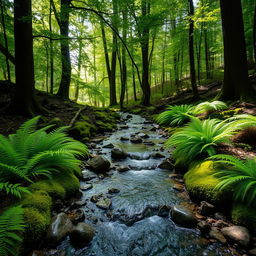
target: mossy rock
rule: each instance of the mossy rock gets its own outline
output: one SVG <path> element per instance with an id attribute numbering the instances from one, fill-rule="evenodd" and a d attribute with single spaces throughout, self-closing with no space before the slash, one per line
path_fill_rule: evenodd
<path id="1" fill-rule="evenodd" d="M 54 199 L 64 199 L 66 195 L 66 192 L 62 185 L 61 185 L 57 182 L 54 180 L 41 180 L 43 181 L 36 182 L 31 185 L 30 185 L 29 189 L 32 191 L 35 191 L 40 190 L 45 191 Z"/>
<path id="2" fill-rule="evenodd" d="M 42 190 L 38 190 L 33 193 L 29 194 L 27 194 L 21 203 L 24 208 L 32 208 L 37 209 L 40 213 L 43 212 L 50 212 L 52 205 L 52 199 L 48 194 L 48 193 Z"/>
<path id="3" fill-rule="evenodd" d="M 219 183 L 219 180 L 213 175 L 215 171 L 214 165 L 212 161 L 206 161 L 204 162 L 192 167 L 184 176 L 186 187 L 189 193 L 194 200 L 199 201 L 207 201 L 223 208 L 229 207 L 227 203 L 229 198 L 227 191 L 219 191 L 213 188 Z"/>
<path id="4" fill-rule="evenodd" d="M 109 113 L 98 111 L 94 112 L 94 113 L 96 120 L 98 120 L 106 122 L 115 123 L 115 118 Z"/>
<path id="5" fill-rule="evenodd" d="M 23 243 L 25 248 L 35 248 L 43 238 L 50 224 L 51 218 L 50 211 L 46 212 L 40 212 L 34 208 L 32 207 L 27 207 L 29 208 L 24 208 L 24 220 L 26 228 L 25 227 Z"/>
<path id="6" fill-rule="evenodd" d="M 116 126 L 117 125 L 112 123 L 100 121 L 96 121 L 96 125 L 98 130 L 98 132 L 109 132 L 113 130 Z"/>
<path id="7" fill-rule="evenodd" d="M 76 139 L 81 140 L 86 137 L 91 137 L 91 135 L 97 131 L 96 127 L 95 126 L 91 124 L 86 121 L 77 121 L 69 130 L 69 135 Z"/>
<path id="8" fill-rule="evenodd" d="M 243 109 L 241 108 L 234 108 L 236 109 L 231 109 L 223 111 L 211 113 L 209 117 L 211 118 L 215 118 L 223 120 L 234 116 L 238 114 L 239 114 L 243 113 Z"/>
<path id="9" fill-rule="evenodd" d="M 252 231 L 256 232 L 256 208 L 250 207 L 240 203 L 241 204 L 237 203 L 233 205 L 231 213 L 232 221 L 235 223 L 233 224 L 245 226 Z"/>
<path id="10" fill-rule="evenodd" d="M 66 199 L 76 195 L 77 192 L 79 191 L 80 185 L 79 179 L 73 174 L 71 172 L 70 174 L 64 173 L 66 174 L 56 175 L 53 179 L 54 181 L 58 183 L 64 188 L 65 192 Z"/>
<path id="11" fill-rule="evenodd" d="M 133 112 L 131 113 L 138 114 L 142 113 L 143 109 L 141 108 L 137 108 L 130 111 Z"/>

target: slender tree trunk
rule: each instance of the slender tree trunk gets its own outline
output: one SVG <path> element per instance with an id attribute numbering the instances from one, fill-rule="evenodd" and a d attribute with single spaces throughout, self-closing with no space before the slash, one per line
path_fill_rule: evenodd
<path id="1" fill-rule="evenodd" d="M 4 38 L 5 46 L 6 51 L 9 52 L 8 43 L 8 41 L 6 33 L 5 19 L 4 14 L 4 10 L 5 8 L 3 0 L 0 0 L 1 16 L 2 25 L 3 29 L 3 34 Z M 7 55 L 6 56 L 6 63 L 7 73 L 8 81 L 11 81 L 10 67 L 9 62 Z"/>
<path id="2" fill-rule="evenodd" d="M 69 92 L 71 77 L 71 61 L 70 57 L 69 40 L 67 39 L 66 40 L 62 40 L 60 41 L 61 45 L 61 57 L 62 69 L 61 80 L 59 88 L 57 94 L 60 98 L 68 100 L 69 98 Z M 68 38 L 69 34 L 69 16 L 70 10 L 69 6 L 70 0 L 61 0 L 61 10 L 59 22 L 61 36 L 64 38 Z"/>
<path id="3" fill-rule="evenodd" d="M 82 59 L 82 43 L 80 39 L 79 43 L 79 47 L 78 60 L 78 75 L 77 73 L 79 80 L 80 78 L 81 73 Z M 79 96 L 79 84 L 76 85 L 75 94 L 75 100 L 77 103 Z"/>
<path id="4" fill-rule="evenodd" d="M 242 13 L 241 0 L 234 0 L 231 2 L 224 0 L 220 0 L 222 23 L 223 30 L 224 48 L 224 80 L 220 96 L 221 100 L 234 100 L 241 99 L 245 100 L 255 97 L 255 93 L 250 84 L 248 80 L 248 71 L 246 53 L 246 48 L 244 32 L 243 18 Z"/>
<path id="5" fill-rule="evenodd" d="M 50 0 L 50 5 L 49 22 L 49 28 L 51 37 L 50 38 L 50 93 L 53 94 L 54 86 L 54 63 L 53 48 L 52 31 L 52 5 Z"/>
<path id="6" fill-rule="evenodd" d="M 253 31 L 253 41 L 254 57 L 254 61 L 256 65 L 256 4 L 255 2 L 254 12 L 254 16 Z M 255 68 L 256 70 L 256 67 Z"/>
<path id="7" fill-rule="evenodd" d="M 189 13 L 190 17 L 189 22 L 189 51 L 190 69 L 190 73 L 191 85 L 194 97 L 194 98 L 198 98 L 199 97 L 196 82 L 196 73 L 195 69 L 194 50 L 194 20 L 193 22 L 194 9 L 193 0 L 188 0 L 189 2 Z"/>

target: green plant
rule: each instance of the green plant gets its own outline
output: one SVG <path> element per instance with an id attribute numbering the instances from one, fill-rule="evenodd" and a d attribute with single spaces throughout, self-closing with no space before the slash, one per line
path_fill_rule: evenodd
<path id="1" fill-rule="evenodd" d="M 167 149 L 168 148 L 175 147 L 175 150 L 173 152 L 173 156 L 177 163 L 190 163 L 198 157 L 204 154 L 211 156 L 215 154 L 215 148 L 219 143 L 228 142 L 230 138 L 234 135 L 236 131 L 240 129 L 240 123 L 235 122 L 237 121 L 229 122 L 222 121 L 215 119 L 209 119 L 201 121 L 199 118 L 193 117 L 191 122 L 182 129 L 171 136 L 167 141 L 165 145 Z"/>
<path id="2" fill-rule="evenodd" d="M 256 116 L 251 115 L 247 114 L 238 114 L 240 115 L 236 115 L 228 119 L 229 120 L 231 121 L 238 120 L 242 121 L 245 128 L 247 127 L 256 126 Z"/>
<path id="3" fill-rule="evenodd" d="M 81 161 L 76 158 L 89 153 L 85 145 L 68 137 L 65 133 L 66 127 L 59 128 L 49 133 L 45 131 L 52 126 L 48 126 L 38 130 L 35 128 L 40 117 L 36 117 L 26 122 L 17 130 L 16 134 L 12 134 L 7 137 L 0 135 L 0 173 L 2 182 L 16 183 L 17 181 L 30 182 L 37 176 L 46 176 L 50 178 L 52 174 L 60 171 L 65 172 L 80 171 L 79 165 Z"/>
<path id="4" fill-rule="evenodd" d="M 12 184 L 8 182 L 0 182 L 0 191 L 2 191 L 6 193 L 7 195 L 11 195 L 17 197 L 17 198 L 21 198 L 22 193 L 30 193 L 30 191 L 25 187 L 21 186 L 21 184 Z"/>
<path id="5" fill-rule="evenodd" d="M 215 175 L 219 178 L 220 182 L 216 185 L 215 189 L 222 190 L 228 188 L 233 190 L 234 198 L 236 200 L 241 201 L 249 205 L 256 206 L 256 158 L 249 158 L 243 161 L 233 156 L 221 154 L 213 156 L 209 158 L 217 163 L 227 165 L 228 168 L 220 169 L 222 170 L 217 171 Z"/>
<path id="6" fill-rule="evenodd" d="M 181 105 L 169 106 L 166 111 L 165 111 L 158 115 L 158 116 L 156 119 L 156 121 L 160 124 L 164 125 L 177 126 L 182 125 L 190 121 L 191 116 L 193 116 L 194 107 L 193 105 L 189 105 L 183 104 L 185 105 Z"/>
<path id="7" fill-rule="evenodd" d="M 201 114 L 207 112 L 205 113 L 209 113 L 215 111 L 223 110 L 227 108 L 227 106 L 224 102 L 220 101 L 215 101 L 211 102 L 205 101 L 207 102 L 203 102 L 197 105 L 194 110 L 194 114 Z"/>
<path id="8" fill-rule="evenodd" d="M 16 234 L 16 232 L 20 232 L 24 230 L 25 227 L 23 217 L 23 209 L 20 207 L 13 207 L 3 212 L 0 216 L 0 255 L 3 256 L 17 255 L 17 250 L 16 252 L 15 248 L 19 247 L 17 246 L 22 240 L 20 236 Z"/>

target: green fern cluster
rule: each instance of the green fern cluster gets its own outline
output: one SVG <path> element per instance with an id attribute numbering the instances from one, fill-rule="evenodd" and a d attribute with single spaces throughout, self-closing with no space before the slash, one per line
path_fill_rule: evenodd
<path id="1" fill-rule="evenodd" d="M 215 148 L 219 143 L 228 142 L 231 137 L 235 134 L 235 132 L 241 128 L 240 123 L 235 121 L 231 122 L 227 122 L 214 119 L 209 119 L 202 121 L 198 118 L 194 117 L 191 122 L 179 131 L 173 134 L 167 141 L 165 145 L 167 149 L 168 148 L 174 147 L 173 156 L 177 163 L 190 163 L 198 157 L 203 154 L 210 156 L 212 156 L 216 153 Z"/>
<path id="2" fill-rule="evenodd" d="M 256 158 L 243 160 L 240 160 L 233 156 L 229 155 L 220 154 L 210 157 L 209 159 L 213 160 L 218 163 L 222 164 L 227 165 L 228 168 L 220 169 L 222 170 L 216 171 L 216 175 L 220 180 L 215 189 L 222 190 L 227 188 L 232 190 L 234 194 L 234 199 L 240 201 L 245 202 L 247 205 L 256 206 Z"/>
<path id="3" fill-rule="evenodd" d="M 201 114 L 206 112 L 209 113 L 215 111 L 217 111 L 227 109 L 227 106 L 224 102 L 220 101 L 219 101 L 215 100 L 217 101 L 207 102 L 209 101 L 203 102 L 201 103 L 196 106 L 194 110 L 194 114 Z"/>
<path id="4" fill-rule="evenodd" d="M 20 197 L 20 193 L 26 190 L 16 183 L 18 182 L 25 183 L 32 182 L 37 176 L 45 176 L 49 178 L 56 172 L 79 172 L 80 170 L 79 165 L 81 161 L 76 158 L 89 153 L 85 145 L 68 137 L 65 133 L 66 128 L 60 128 L 48 133 L 46 132 L 51 126 L 36 130 L 37 123 L 40 117 L 36 117 L 26 122 L 17 130 L 16 134 L 12 134 L 7 137 L 0 135 L 0 190 L 13 194 Z"/>

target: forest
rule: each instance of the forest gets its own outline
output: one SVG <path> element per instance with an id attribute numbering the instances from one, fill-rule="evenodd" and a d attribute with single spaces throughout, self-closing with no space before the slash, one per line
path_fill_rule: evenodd
<path id="1" fill-rule="evenodd" d="M 0 226 L 0 256 L 165 256 L 170 255 L 185 256 L 194 255 L 229 256 L 256 255 L 256 0 L 40 0 L 0 0 Z"/>

